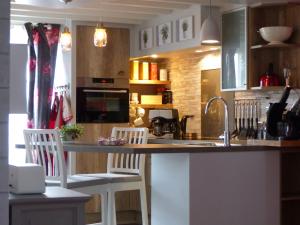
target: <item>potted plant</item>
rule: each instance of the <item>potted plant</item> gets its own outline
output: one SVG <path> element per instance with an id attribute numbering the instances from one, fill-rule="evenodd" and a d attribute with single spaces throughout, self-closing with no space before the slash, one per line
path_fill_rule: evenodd
<path id="1" fill-rule="evenodd" d="M 79 125 L 75 124 L 70 124 L 72 125 L 65 125 L 60 129 L 61 137 L 63 141 L 69 141 L 74 140 L 80 137 L 83 133 L 83 127 Z"/>

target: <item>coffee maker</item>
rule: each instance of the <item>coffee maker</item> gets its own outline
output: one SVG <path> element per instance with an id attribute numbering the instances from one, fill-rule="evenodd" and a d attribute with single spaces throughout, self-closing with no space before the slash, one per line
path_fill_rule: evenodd
<path id="1" fill-rule="evenodd" d="M 152 134 L 154 138 L 175 139 L 179 139 L 180 137 L 180 125 L 179 121 L 178 110 L 176 109 L 157 109 L 153 110 L 149 110 L 149 115 L 150 129 L 149 127 L 150 133 L 150 137 Z"/>

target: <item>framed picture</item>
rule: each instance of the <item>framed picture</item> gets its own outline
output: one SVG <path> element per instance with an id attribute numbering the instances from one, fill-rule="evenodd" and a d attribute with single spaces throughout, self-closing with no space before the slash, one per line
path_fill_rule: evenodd
<path id="1" fill-rule="evenodd" d="M 172 41 L 172 23 L 170 22 L 168 22 L 157 26 L 157 42 L 158 46 L 160 46 L 166 44 L 170 44 Z"/>
<path id="2" fill-rule="evenodd" d="M 192 39 L 194 36 L 194 21 L 193 16 L 189 16 L 189 17 L 182 18 L 178 20 L 177 26 L 178 34 L 178 40 L 181 41 Z"/>
<path id="3" fill-rule="evenodd" d="M 153 40 L 153 33 L 152 28 L 147 28 L 142 30 L 141 29 L 140 36 L 140 49 L 142 50 L 152 48 Z"/>

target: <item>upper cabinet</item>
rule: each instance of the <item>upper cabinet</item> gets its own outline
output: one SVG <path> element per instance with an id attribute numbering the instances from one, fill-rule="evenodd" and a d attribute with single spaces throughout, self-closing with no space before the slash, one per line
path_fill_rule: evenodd
<path id="1" fill-rule="evenodd" d="M 108 78 L 112 77 L 123 78 L 129 78 L 129 65 L 130 43 L 130 39 L 129 30 L 125 28 L 106 28 L 108 38 L 108 42 L 106 47 L 100 48 L 94 46 L 93 39 L 95 28 L 94 26 L 77 26 L 76 43 L 76 59 L 77 77 L 103 77 Z"/>
<path id="2" fill-rule="evenodd" d="M 224 13 L 222 16 L 222 77 L 221 75 L 222 90 L 247 90 L 247 8 L 243 8 L 241 9 Z"/>

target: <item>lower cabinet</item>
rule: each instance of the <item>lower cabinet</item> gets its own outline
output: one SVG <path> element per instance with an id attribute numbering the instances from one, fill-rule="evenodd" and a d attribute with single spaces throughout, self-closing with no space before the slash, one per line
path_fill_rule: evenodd
<path id="1" fill-rule="evenodd" d="M 300 152 L 282 152 L 281 157 L 281 225 L 300 225 L 300 213 L 299 215 L 300 209 Z"/>
<path id="2" fill-rule="evenodd" d="M 90 198 L 89 196 L 81 193 L 66 189 L 57 187 L 49 187 L 44 194 L 18 195 L 10 194 L 9 198 L 10 212 L 10 225 L 85 225 L 84 203 Z"/>

